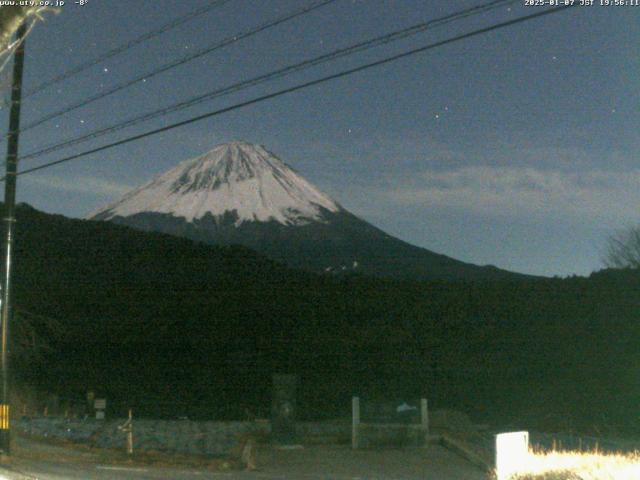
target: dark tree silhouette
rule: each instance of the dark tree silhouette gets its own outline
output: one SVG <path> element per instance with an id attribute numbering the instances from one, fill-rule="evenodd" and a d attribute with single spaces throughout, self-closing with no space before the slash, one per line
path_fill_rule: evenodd
<path id="1" fill-rule="evenodd" d="M 604 260 L 606 266 L 612 268 L 640 268 L 640 226 L 635 226 L 619 232 L 609 238 L 607 249 Z"/>

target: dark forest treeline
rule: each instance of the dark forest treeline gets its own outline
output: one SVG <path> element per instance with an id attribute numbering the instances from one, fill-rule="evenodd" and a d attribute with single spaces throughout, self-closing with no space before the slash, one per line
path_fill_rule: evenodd
<path id="1" fill-rule="evenodd" d="M 636 430 L 640 380 L 638 344 L 640 323 L 640 274 L 635 271 L 602 271 L 588 278 L 544 279 L 492 282 L 404 282 L 351 276 L 343 277 L 323 276 L 291 270 L 241 247 L 211 247 L 160 234 L 138 232 L 125 227 L 43 214 L 25 206 L 19 210 L 16 247 L 15 305 L 60 320 L 63 330 L 49 341 L 53 350 L 27 362 L 13 361 L 21 378 L 65 397 L 82 396 L 88 388 L 96 389 L 117 405 L 135 405 L 148 415 L 237 416 L 245 406 L 259 413 L 268 413 L 270 374 L 289 371 L 301 375 L 300 403 L 302 416 L 319 418 L 348 414 L 351 394 L 379 397 L 428 395 L 433 406 L 460 408 L 485 421 L 522 426 L 553 426 L 586 429 L 602 424 Z"/>

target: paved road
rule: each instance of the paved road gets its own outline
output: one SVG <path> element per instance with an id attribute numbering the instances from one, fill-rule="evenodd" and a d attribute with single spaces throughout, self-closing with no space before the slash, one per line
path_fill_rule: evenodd
<path id="1" fill-rule="evenodd" d="M 58 447 L 53 447 L 54 456 L 44 457 L 41 450 L 48 449 L 40 444 L 23 444 L 22 452 L 36 451 L 35 456 L 26 454 L 12 458 L 5 479 L 74 480 L 149 480 L 153 479 L 200 480 L 208 479 L 233 480 L 281 480 L 285 479 L 318 480 L 486 480 L 486 474 L 457 455 L 437 445 L 418 449 L 368 450 L 353 451 L 347 446 L 313 446 L 298 450 L 278 450 L 264 447 L 258 454 L 258 472 L 216 472 L 205 469 L 167 468 L 111 464 L 88 453 L 81 453 L 75 457 L 59 454 L 64 451 Z M 5 472 L 0 467 L 0 480 Z"/>

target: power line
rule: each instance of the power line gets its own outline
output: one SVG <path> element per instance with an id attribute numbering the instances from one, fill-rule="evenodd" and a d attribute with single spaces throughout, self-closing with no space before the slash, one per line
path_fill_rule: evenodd
<path id="1" fill-rule="evenodd" d="M 174 129 L 212 117 L 264 101 L 350 75 L 399 60 L 416 54 L 425 52 L 445 45 L 514 25 L 572 8 L 578 4 L 561 6 L 490 26 L 414 49 L 337 73 L 258 97 L 176 123 L 133 136 L 73 155 L 19 172 L 17 175 L 23 175 L 64 163 L 102 151 Z M 4 176 L 0 181 L 5 180 Z"/>
<path id="2" fill-rule="evenodd" d="M 154 38 L 210 11 L 222 6 L 232 0 L 216 0 L 211 2 L 207 5 L 175 19 L 157 29 L 144 34 L 139 37 L 121 45 L 79 65 L 47 81 L 43 82 L 25 93 L 23 99 L 31 96 L 54 85 L 70 78 L 82 72 L 130 49 Z"/>
<path id="3" fill-rule="evenodd" d="M 236 92 L 319 65 L 323 63 L 364 51 L 371 48 L 386 44 L 421 33 L 430 28 L 435 28 L 475 15 L 518 2 L 520 0 L 495 0 L 489 3 L 466 9 L 440 18 L 421 23 L 344 48 L 270 72 L 266 74 L 197 96 L 189 99 L 130 119 L 110 126 L 98 129 L 78 137 L 66 140 L 60 143 L 52 144 L 39 150 L 28 153 L 19 159 L 23 160 L 30 159 L 90 140 L 171 113 L 182 110 L 212 99 Z"/>
<path id="4" fill-rule="evenodd" d="M 20 130 L 23 132 L 32 129 L 46 122 L 65 114 L 80 108 L 146 80 L 208 54 L 261 32 L 335 2 L 337 0 L 321 0 L 310 5 L 293 11 L 268 22 L 253 28 L 243 33 L 230 36 L 219 42 L 174 61 L 166 64 L 159 68 L 112 87 L 108 90 L 102 92 L 57 111 L 47 115 L 27 125 Z"/>

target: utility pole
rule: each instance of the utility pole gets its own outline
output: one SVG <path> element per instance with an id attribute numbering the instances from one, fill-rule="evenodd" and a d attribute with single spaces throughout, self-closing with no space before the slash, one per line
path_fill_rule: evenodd
<path id="1" fill-rule="evenodd" d="M 20 43 L 15 53 L 14 59 L 10 114 L 5 181 L 5 214 L 4 219 L 6 225 L 5 264 L 5 277 L 2 287 L 0 329 L 0 367 L 2 379 L 2 388 L 0 402 L 0 449 L 4 455 L 10 455 L 10 402 L 8 352 L 9 342 L 9 325 L 12 314 L 11 302 L 12 255 L 14 235 L 16 187 L 21 100 L 25 37 L 28 26 L 24 22 L 17 31 L 16 40 Z"/>

